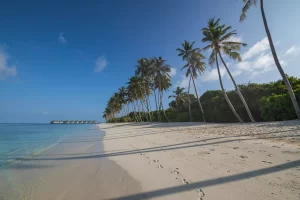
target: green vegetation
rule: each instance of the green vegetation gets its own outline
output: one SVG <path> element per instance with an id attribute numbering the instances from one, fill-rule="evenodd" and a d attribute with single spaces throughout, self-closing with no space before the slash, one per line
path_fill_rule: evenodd
<path id="1" fill-rule="evenodd" d="M 253 83 L 238 85 L 235 81 L 230 71 L 223 58 L 224 55 L 231 59 L 236 60 L 240 62 L 242 59 L 239 53 L 241 47 L 247 44 L 235 41 L 230 41 L 232 37 L 237 34 L 235 30 L 231 30 L 232 27 L 224 24 L 220 24 L 220 19 L 211 18 L 208 22 L 208 26 L 202 29 L 202 42 L 207 45 L 202 49 L 194 48 L 194 42 L 191 43 L 185 40 L 182 44 L 182 48 L 178 48 L 179 56 L 187 63 L 181 68 L 186 70 L 186 76 L 189 80 L 188 93 L 184 92 L 184 88 L 177 87 L 170 98 L 175 98 L 169 104 L 169 108 L 165 110 L 163 106 L 163 95 L 171 86 L 171 79 L 170 74 L 171 68 L 162 57 L 146 58 L 139 59 L 136 68 L 135 75 L 130 78 L 127 87 L 121 87 L 109 100 L 103 115 L 107 122 L 141 122 L 145 121 L 176 122 L 194 121 L 213 122 L 245 122 L 266 121 L 300 119 L 300 110 L 299 106 L 300 94 L 300 79 L 293 77 L 288 77 L 284 72 L 279 62 L 266 19 L 263 5 L 264 1 L 260 0 L 260 7 L 265 29 L 275 63 L 283 79 L 275 82 L 260 84 Z M 221 90 L 206 91 L 199 98 L 195 81 L 199 76 L 205 73 L 206 65 L 201 51 L 211 50 L 208 62 L 210 66 L 216 66 L 218 73 Z M 236 90 L 226 91 L 223 85 L 219 63 L 220 59 L 234 85 Z M 244 4 L 240 18 L 241 22 L 245 20 L 247 11 L 251 6 L 256 5 L 256 0 L 243 0 Z M 155 101 L 155 111 L 152 110 L 150 100 L 151 94 Z M 189 93 L 192 80 L 196 96 Z"/>

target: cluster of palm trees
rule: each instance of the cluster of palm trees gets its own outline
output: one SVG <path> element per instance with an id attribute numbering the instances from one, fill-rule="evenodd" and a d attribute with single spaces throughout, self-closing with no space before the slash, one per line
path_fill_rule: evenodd
<path id="1" fill-rule="evenodd" d="M 225 55 L 229 58 L 240 62 L 242 60 L 238 50 L 247 44 L 231 40 L 232 37 L 237 34 L 235 30 L 231 30 L 232 27 L 224 24 L 220 24 L 220 19 L 211 18 L 208 22 L 208 26 L 202 29 L 202 42 L 208 44 L 203 49 L 194 48 L 194 42 L 183 41 L 181 48 L 177 48 L 178 54 L 186 63 L 181 70 L 186 70 L 186 76 L 189 80 L 188 93 L 187 93 L 190 121 L 192 121 L 190 95 L 191 81 L 192 81 L 203 120 L 205 123 L 205 114 L 201 104 L 195 80 L 199 75 L 203 75 L 207 64 L 203 61 L 205 57 L 201 52 L 210 50 L 210 54 L 208 60 L 209 65 L 216 66 L 218 74 L 220 85 L 226 101 L 231 110 L 239 122 L 243 122 L 243 120 L 236 111 L 229 98 L 223 85 L 220 69 L 219 60 L 223 64 L 234 86 L 237 93 L 243 104 L 251 122 L 255 122 L 250 110 L 241 92 L 224 60 L 223 56 Z M 142 121 L 141 113 L 147 113 L 146 116 L 147 121 L 152 121 L 153 113 L 151 109 L 150 99 L 150 95 L 154 95 L 156 108 L 157 120 L 161 119 L 160 113 L 164 113 L 164 117 L 168 119 L 164 109 L 162 101 L 164 92 L 171 86 L 170 71 L 170 67 L 161 57 L 152 59 L 140 58 L 136 67 L 136 74 L 129 79 L 128 86 L 120 88 L 118 92 L 113 94 L 107 104 L 103 117 L 107 120 L 115 120 L 117 114 L 124 116 L 128 116 L 130 111 L 129 105 L 131 105 L 135 121 Z M 287 88 L 295 109 L 298 119 L 300 119 L 300 109 L 290 83 L 283 70 L 278 59 L 268 26 L 264 11 L 264 1 L 260 0 L 260 5 L 262 17 L 273 57 L 276 65 L 280 73 Z M 240 18 L 241 22 L 245 20 L 247 11 L 251 6 L 256 5 L 256 0 L 243 0 L 244 4 Z M 185 101 L 183 96 L 187 94 L 183 92 L 184 88 L 177 87 L 173 95 L 168 98 L 175 98 L 176 106 L 179 101 Z"/>
<path id="2" fill-rule="evenodd" d="M 115 121 L 116 116 L 126 116 L 128 117 L 130 113 L 133 113 L 133 118 L 128 121 L 134 121 L 141 122 L 145 117 L 147 121 L 152 121 L 153 115 L 150 100 L 150 95 L 154 95 L 155 102 L 157 119 L 160 120 L 162 116 L 160 115 L 162 112 L 167 119 L 167 115 L 165 113 L 163 103 L 163 96 L 165 91 L 171 87 L 171 78 L 170 76 L 171 68 L 162 57 L 155 57 L 150 59 L 144 58 L 139 59 L 136 66 L 135 75 L 129 78 L 129 80 L 127 83 L 127 87 L 121 87 L 118 92 L 114 93 L 107 103 L 106 108 L 102 116 L 107 120 Z"/>

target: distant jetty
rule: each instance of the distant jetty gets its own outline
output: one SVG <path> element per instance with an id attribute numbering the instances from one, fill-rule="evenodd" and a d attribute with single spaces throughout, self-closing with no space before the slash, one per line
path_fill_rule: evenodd
<path id="1" fill-rule="evenodd" d="M 99 123 L 95 120 L 53 120 L 49 123 L 52 124 L 97 124 Z"/>

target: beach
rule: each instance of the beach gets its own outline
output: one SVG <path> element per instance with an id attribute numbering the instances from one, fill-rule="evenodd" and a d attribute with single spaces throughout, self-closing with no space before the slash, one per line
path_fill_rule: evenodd
<path id="1" fill-rule="evenodd" d="M 70 125 L 70 133 L 53 144 L 47 147 L 43 151 L 17 158 L 11 163 L 0 168 L 0 200 L 57 200 L 108 199 L 126 195 L 134 194 L 140 191 L 140 187 L 139 183 L 129 176 L 127 172 L 110 159 L 100 156 L 104 154 L 102 141 L 105 133 L 99 129 L 96 125 Z M 49 125 L 48 127 L 54 128 L 65 127 L 69 125 Z M 66 128 L 64 128 L 62 134 L 66 132 Z"/>
<path id="2" fill-rule="evenodd" d="M 117 199 L 121 200 L 132 199 L 195 199 L 199 200 L 226 199 L 244 199 L 249 200 L 270 199 L 300 199 L 300 123 L 296 121 L 234 124 L 201 123 L 124 123 L 92 125 L 84 127 L 84 125 L 75 125 L 83 128 L 71 130 L 76 132 L 65 136 L 45 150 L 37 154 L 15 158 L 16 161 L 0 169 L 0 200 L 76 200 L 87 199 L 91 200 L 108 199 Z"/>
<path id="3" fill-rule="evenodd" d="M 119 199 L 141 199 L 145 198 L 154 199 L 198 199 L 202 200 L 213 199 L 265 199 L 300 199 L 300 139 L 300 124 L 297 120 L 284 122 L 236 124 L 194 123 L 157 123 L 113 124 L 101 124 L 100 126 L 106 133 L 104 140 L 104 151 L 116 151 L 106 155 L 129 173 L 133 178 L 141 183 L 142 192 L 132 195 L 127 195 Z"/>

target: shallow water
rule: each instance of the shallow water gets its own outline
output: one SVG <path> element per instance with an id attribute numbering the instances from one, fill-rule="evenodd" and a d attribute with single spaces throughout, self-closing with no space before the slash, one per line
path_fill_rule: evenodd
<path id="1" fill-rule="evenodd" d="M 15 161 L 18 159 L 40 154 L 48 149 L 53 147 L 65 138 L 82 132 L 91 129 L 95 129 L 95 125 L 72 125 L 60 124 L 56 125 L 50 124 L 0 124 L 0 167 Z"/>

